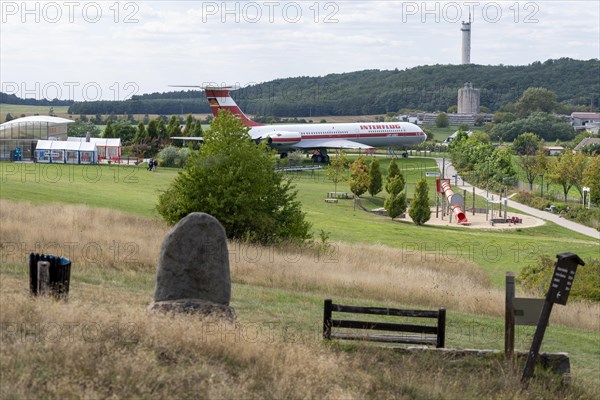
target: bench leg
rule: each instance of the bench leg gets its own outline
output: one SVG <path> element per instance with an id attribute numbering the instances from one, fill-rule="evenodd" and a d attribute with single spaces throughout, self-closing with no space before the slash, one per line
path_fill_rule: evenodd
<path id="1" fill-rule="evenodd" d="M 331 338 L 332 314 L 332 300 L 327 298 L 324 302 L 324 306 L 323 329 L 323 338 L 325 339 L 329 339 Z"/>
<path id="2" fill-rule="evenodd" d="M 440 308 L 438 314 L 438 327 L 437 342 L 436 347 L 439 348 L 444 348 L 445 346 L 445 335 L 446 313 L 446 309 L 444 308 Z"/>

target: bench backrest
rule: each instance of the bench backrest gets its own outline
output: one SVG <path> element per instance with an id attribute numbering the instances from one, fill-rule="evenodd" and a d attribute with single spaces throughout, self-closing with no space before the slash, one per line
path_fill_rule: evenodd
<path id="1" fill-rule="evenodd" d="M 335 304 L 328 298 L 324 303 L 323 334 L 324 339 L 335 338 L 353 340 L 363 340 L 380 342 L 436 345 L 437 348 L 443 348 L 445 344 L 445 334 L 446 312 L 445 308 L 441 308 L 437 311 L 419 310 L 407 310 L 388 308 L 364 307 Z M 437 326 L 427 325 L 405 324 L 382 322 L 332 319 L 333 312 L 360 314 L 385 315 L 389 316 L 408 317 L 437 319 Z M 332 333 L 333 327 L 343 328 L 386 331 L 398 333 L 402 332 L 416 334 L 411 336 L 391 335 L 377 335 L 373 334 L 363 335 Z"/>

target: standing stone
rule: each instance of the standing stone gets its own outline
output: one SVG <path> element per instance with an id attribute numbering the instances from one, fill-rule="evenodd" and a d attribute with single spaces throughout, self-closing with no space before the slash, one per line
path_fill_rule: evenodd
<path id="1" fill-rule="evenodd" d="M 191 213 L 179 221 L 165 237 L 162 243 L 159 257 L 154 302 L 150 307 L 150 311 L 168 311 L 211 314 L 220 314 L 229 318 L 235 317 L 234 311 L 229 306 L 231 291 L 229 263 L 226 236 L 224 228 L 216 218 L 204 213 Z"/>

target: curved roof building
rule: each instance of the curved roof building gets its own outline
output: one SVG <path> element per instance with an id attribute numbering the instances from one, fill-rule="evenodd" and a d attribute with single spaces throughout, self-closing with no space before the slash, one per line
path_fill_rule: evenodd
<path id="1" fill-rule="evenodd" d="M 47 116 L 30 116 L 16 119 L 0 124 L 0 160 L 10 160 L 16 152 L 21 155 L 21 160 L 33 160 L 36 144 L 38 140 L 66 140 L 67 136 L 67 125 L 75 121 L 59 117 Z"/>

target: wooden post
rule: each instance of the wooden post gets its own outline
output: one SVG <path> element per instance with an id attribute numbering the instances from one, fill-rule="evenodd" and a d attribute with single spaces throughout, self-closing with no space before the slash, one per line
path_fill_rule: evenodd
<path id="1" fill-rule="evenodd" d="M 475 214 L 475 188 L 473 185 L 472 193 L 473 191 L 472 196 L 473 217 Z"/>
<path id="2" fill-rule="evenodd" d="M 329 339 L 331 338 L 332 312 L 332 300 L 327 298 L 324 302 L 324 306 L 323 329 L 323 338 L 325 339 Z"/>
<path id="3" fill-rule="evenodd" d="M 505 360 L 510 361 L 514 354 L 515 324 L 514 306 L 515 290 L 515 274 L 512 272 L 506 272 L 506 288 L 505 311 Z"/>
<path id="4" fill-rule="evenodd" d="M 533 339 L 521 380 L 522 387 L 524 390 L 528 388 L 529 380 L 533 375 L 534 369 L 545 332 L 554 303 L 546 299 L 544 304 L 536 330 Z"/>
<path id="5" fill-rule="evenodd" d="M 50 293 L 50 262 L 46 261 L 37 261 L 37 295 L 46 295 Z"/>
<path id="6" fill-rule="evenodd" d="M 436 347 L 439 348 L 444 348 L 445 346 L 445 337 L 446 315 L 446 309 L 444 308 L 440 308 L 438 314 L 438 321 L 437 323 L 438 327 L 437 342 Z"/>

